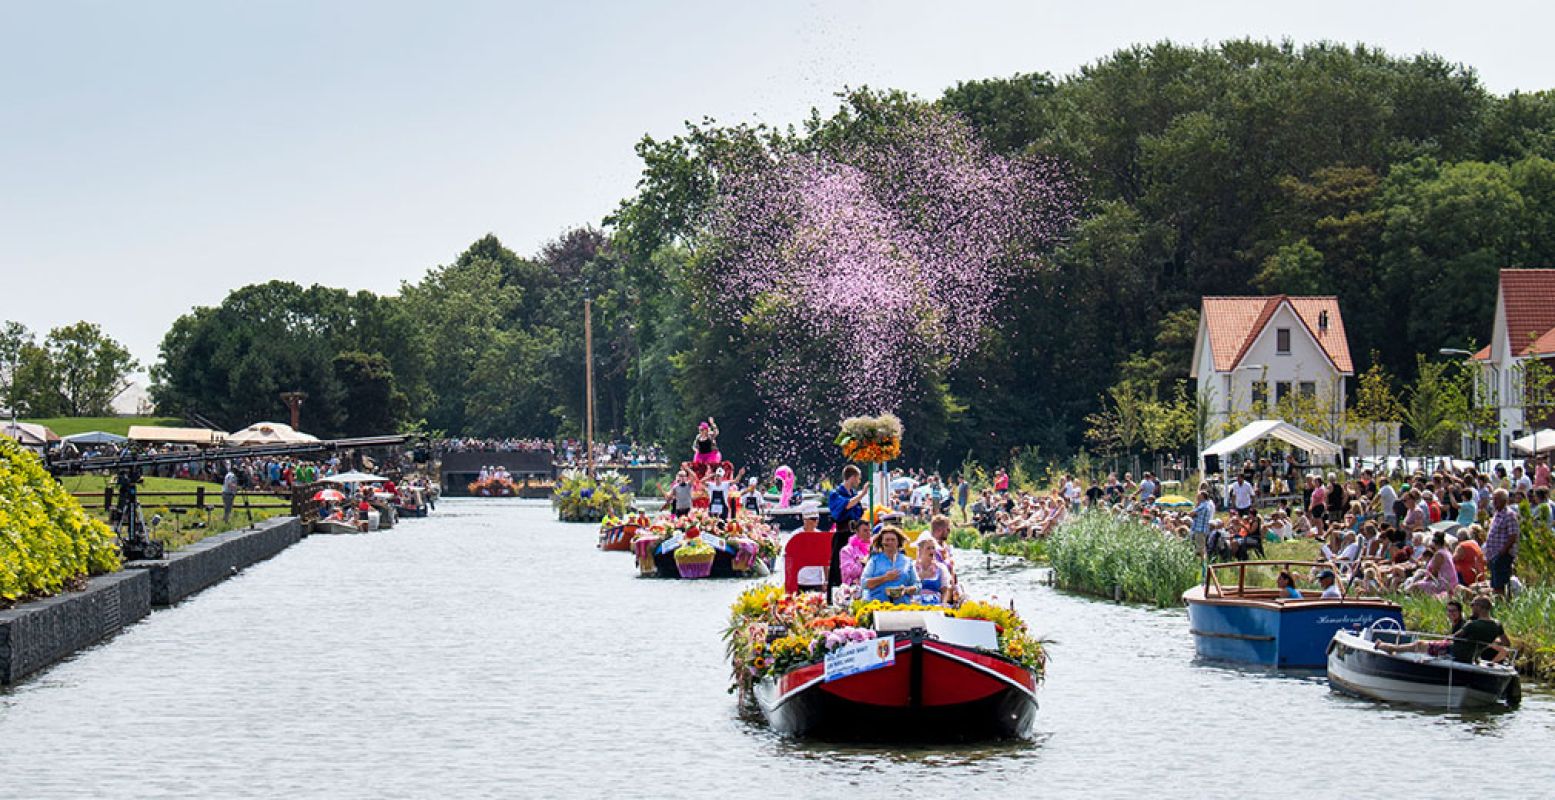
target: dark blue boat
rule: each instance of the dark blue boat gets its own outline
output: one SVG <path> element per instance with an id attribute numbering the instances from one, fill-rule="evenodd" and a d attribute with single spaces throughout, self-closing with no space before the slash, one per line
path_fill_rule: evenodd
<path id="1" fill-rule="evenodd" d="M 1248 585 L 1249 572 L 1261 577 L 1296 568 L 1325 568 L 1329 565 L 1306 562 L 1252 561 L 1214 565 L 1207 571 L 1205 582 L 1183 593 L 1197 655 L 1205 659 L 1252 664 L 1279 669 L 1325 668 L 1327 661 L 1327 648 L 1336 631 L 1366 628 L 1379 619 L 1389 618 L 1402 622 L 1402 611 L 1396 603 L 1373 597 L 1322 598 L 1319 592 L 1305 590 L 1301 599 L 1280 597 L 1277 589 Z M 1222 573 L 1235 576 L 1235 582 L 1221 580 Z"/>

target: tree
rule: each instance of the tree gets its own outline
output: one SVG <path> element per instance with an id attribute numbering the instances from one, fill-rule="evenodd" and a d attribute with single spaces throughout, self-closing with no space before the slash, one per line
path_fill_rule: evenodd
<path id="1" fill-rule="evenodd" d="M 1392 388 L 1392 377 L 1378 360 L 1377 354 L 1373 353 L 1372 364 L 1357 377 L 1356 404 L 1349 410 L 1352 422 L 1368 433 L 1369 441 L 1375 446 L 1390 429 L 1391 425 L 1402 421 L 1404 409 Z M 1385 452 L 1391 452 L 1391 443 L 1381 449 Z"/>
<path id="2" fill-rule="evenodd" d="M 1549 425 L 1551 416 L 1555 411 L 1555 381 L 1555 370 L 1543 359 L 1536 355 L 1521 360 L 1517 366 L 1517 382 L 1520 388 L 1517 398 L 1522 412 L 1524 428 L 1533 433 Z M 1544 447 L 1545 443 L 1535 442 L 1536 449 Z"/>
<path id="3" fill-rule="evenodd" d="M 161 361 L 152 369 L 152 393 L 160 408 L 170 411 L 199 413 L 230 429 L 281 416 L 286 411 L 278 394 L 298 390 L 308 394 L 302 427 L 317 434 L 334 435 L 347 431 L 364 432 L 351 419 L 365 420 L 381 412 L 380 423 L 396 423 L 372 432 L 389 433 L 401 422 L 421 416 L 428 401 L 426 340 L 405 304 L 364 291 L 355 293 L 321 286 L 304 287 L 280 280 L 235 289 L 216 307 L 197 308 L 175 321 L 161 343 Z M 373 409 L 352 409 L 352 391 L 386 399 L 386 405 Z"/>
<path id="4" fill-rule="evenodd" d="M 71 416 L 98 416 L 111 414 L 111 403 L 128 385 L 128 375 L 138 367 L 138 363 L 122 345 L 104 333 L 97 324 L 84 322 L 51 330 L 44 342 L 54 377 L 58 380 L 57 391 L 65 414 Z"/>
<path id="5" fill-rule="evenodd" d="M 0 408 L 20 414 L 25 408 L 18 381 L 18 374 L 22 368 L 24 358 L 29 348 L 34 346 L 34 336 L 26 327 L 17 322 L 7 320 L 0 329 Z"/>
<path id="6" fill-rule="evenodd" d="M 1403 421 L 1409 426 L 1417 452 L 1421 454 L 1436 455 L 1446 452 L 1456 431 L 1451 411 L 1459 401 L 1455 396 L 1457 387 L 1445 376 L 1449 365 L 1428 360 L 1423 353 L 1417 356 L 1417 378 L 1406 392 L 1402 415 Z"/>

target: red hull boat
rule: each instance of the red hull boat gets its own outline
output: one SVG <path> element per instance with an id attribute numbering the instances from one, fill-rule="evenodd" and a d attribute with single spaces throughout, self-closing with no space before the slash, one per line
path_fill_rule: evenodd
<path id="1" fill-rule="evenodd" d="M 601 550 L 610 551 L 630 552 L 632 548 L 632 541 L 639 527 L 634 524 L 622 524 L 601 530 L 598 546 Z"/>
<path id="2" fill-rule="evenodd" d="M 929 638 L 918 632 L 896 635 L 894 664 L 826 681 L 824 664 L 816 663 L 800 667 L 755 685 L 756 700 L 770 726 L 782 734 L 823 738 L 890 738 L 962 740 L 1029 736 L 1037 713 L 1037 674 L 1002 656 Z"/>

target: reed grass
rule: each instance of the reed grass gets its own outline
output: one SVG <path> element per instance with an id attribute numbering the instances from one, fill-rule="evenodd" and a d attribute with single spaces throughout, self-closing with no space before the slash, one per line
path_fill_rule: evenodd
<path id="1" fill-rule="evenodd" d="M 1114 597 L 1117 590 L 1125 600 L 1167 607 L 1180 605 L 1181 594 L 1201 580 L 1202 563 L 1190 544 L 1132 519 L 1118 518 L 1102 512 L 1088 512 L 1059 526 L 1046 543 L 1046 551 L 1058 584 L 1063 588 L 1104 597 Z"/>

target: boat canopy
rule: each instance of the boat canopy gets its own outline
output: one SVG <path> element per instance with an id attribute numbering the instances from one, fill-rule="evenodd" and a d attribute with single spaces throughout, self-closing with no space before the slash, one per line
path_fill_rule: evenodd
<path id="1" fill-rule="evenodd" d="M 1342 449 L 1339 445 L 1303 430 L 1283 420 L 1263 419 L 1252 422 L 1223 439 L 1208 446 L 1200 454 L 1202 468 L 1203 457 L 1210 455 L 1227 456 L 1263 439 L 1272 438 L 1278 439 L 1307 452 L 1314 457 L 1332 459 L 1342 454 Z"/>

